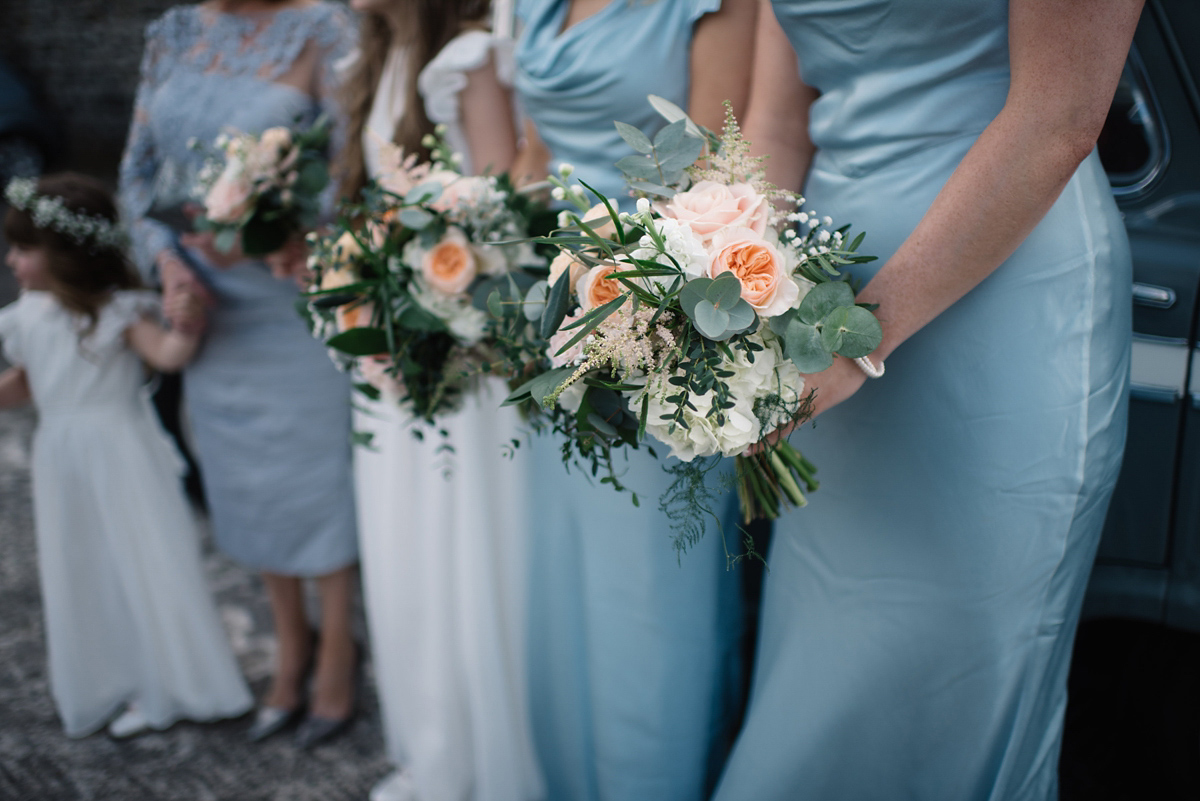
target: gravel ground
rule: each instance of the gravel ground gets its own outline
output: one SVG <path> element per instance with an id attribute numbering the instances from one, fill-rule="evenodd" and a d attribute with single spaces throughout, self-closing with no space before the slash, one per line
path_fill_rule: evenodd
<path id="1" fill-rule="evenodd" d="M 166 731 L 118 743 L 102 733 L 74 741 L 64 736 L 49 694 L 30 496 L 29 444 L 34 422 L 32 411 L 0 411 L 0 799 L 7 801 L 63 801 L 113 799 L 124 801 L 305 801 L 364 800 L 371 785 L 389 770 L 383 749 L 370 664 L 366 665 L 357 721 L 347 734 L 307 754 L 295 751 L 287 734 L 254 746 L 243 739 L 249 718 L 210 725 L 179 724 Z M 263 589 L 258 579 L 215 552 L 206 540 L 204 566 L 244 672 L 256 693 L 265 690 L 274 645 Z"/>

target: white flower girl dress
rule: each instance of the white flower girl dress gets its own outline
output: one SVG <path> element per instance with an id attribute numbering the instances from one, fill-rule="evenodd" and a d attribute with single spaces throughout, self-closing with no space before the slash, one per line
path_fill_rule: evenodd
<path id="1" fill-rule="evenodd" d="M 119 291 L 101 311 L 93 332 L 80 338 L 81 317 L 68 311 L 49 292 L 29 291 L 0 311 L 0 335 L 7 360 L 25 369 L 39 416 L 32 456 L 34 512 L 48 647 L 50 687 L 67 735 L 80 738 L 100 728 L 124 705 L 133 703 L 150 728 L 162 729 L 181 719 L 203 721 L 242 715 L 253 702 L 220 623 L 202 572 L 197 527 L 180 484 L 182 461 L 160 426 L 149 404 L 144 369 L 138 356 L 125 345 L 124 331 L 144 314 L 157 310 L 157 296 L 144 291 Z"/>

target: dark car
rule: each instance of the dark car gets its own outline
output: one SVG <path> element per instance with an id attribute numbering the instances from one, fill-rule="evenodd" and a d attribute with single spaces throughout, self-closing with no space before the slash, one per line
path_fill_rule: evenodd
<path id="1" fill-rule="evenodd" d="M 1100 144 L 1100 152 L 1129 233 L 1134 261 L 1134 342 L 1128 442 L 1124 462 L 1086 598 L 1085 617 L 1114 616 L 1151 621 L 1200 632 L 1200 353 L 1197 349 L 1197 303 L 1200 280 L 1200 102 L 1200 4 L 1194 0 L 1149 0 Z"/>
<path id="2" fill-rule="evenodd" d="M 9 179 L 16 176 L 34 176 L 40 174 L 55 145 L 55 131 L 44 114 L 38 108 L 28 88 L 8 65 L 0 60 L 0 186 L 6 185 Z"/>

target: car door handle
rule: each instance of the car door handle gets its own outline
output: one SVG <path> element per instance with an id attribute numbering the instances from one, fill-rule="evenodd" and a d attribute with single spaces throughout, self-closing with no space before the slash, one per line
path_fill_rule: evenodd
<path id="1" fill-rule="evenodd" d="M 1170 288 L 1139 282 L 1134 282 L 1132 288 L 1133 300 L 1135 304 L 1160 309 L 1167 309 L 1172 307 L 1176 301 L 1176 292 Z"/>
<path id="2" fill-rule="evenodd" d="M 1200 358 L 1200 350 L 1190 354 L 1187 339 L 1158 337 L 1134 332 L 1132 346 L 1131 383 L 1131 396 L 1140 400 L 1165 403 L 1174 403 L 1183 398 L 1186 391 L 1192 393 L 1194 401 L 1200 401 L 1200 387 L 1195 386 L 1196 372 L 1192 373 L 1192 386 L 1188 386 L 1189 374 L 1189 356 L 1193 360 Z"/>

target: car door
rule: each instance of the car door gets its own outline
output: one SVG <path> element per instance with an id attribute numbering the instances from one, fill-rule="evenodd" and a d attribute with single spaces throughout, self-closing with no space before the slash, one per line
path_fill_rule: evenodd
<path id="1" fill-rule="evenodd" d="M 1195 54 L 1200 8 L 1193 0 L 1148 0 L 1100 145 L 1101 155 L 1126 222 L 1134 261 L 1133 359 L 1128 441 L 1122 471 L 1111 505 L 1085 603 L 1085 616 L 1134 618 L 1200 629 L 1200 494 L 1189 489 L 1200 486 L 1200 357 L 1195 349 L 1197 293 L 1200 282 L 1200 136 L 1195 67 L 1184 51 Z"/>

